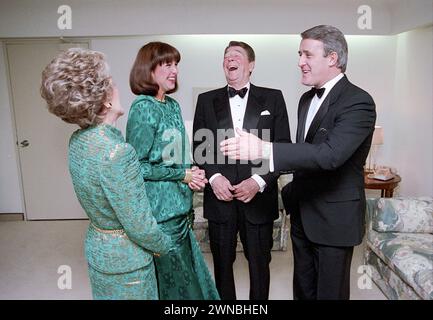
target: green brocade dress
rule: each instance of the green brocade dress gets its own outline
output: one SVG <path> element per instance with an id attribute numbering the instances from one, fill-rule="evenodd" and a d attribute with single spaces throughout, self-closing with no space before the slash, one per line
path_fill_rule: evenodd
<path id="1" fill-rule="evenodd" d="M 188 185 L 182 182 L 185 176 L 185 169 L 191 167 L 190 154 L 190 149 L 179 105 L 175 100 L 170 97 L 166 96 L 163 103 L 151 96 L 139 95 L 132 104 L 129 114 L 126 131 L 126 140 L 136 149 L 140 163 L 140 167 L 153 214 L 162 230 L 169 235 L 177 245 L 177 249 L 164 256 L 155 259 L 160 299 L 169 300 L 205 299 L 203 300 L 219 299 L 215 284 L 201 252 L 192 230 L 193 217 L 192 204 L 192 192 Z"/>
<path id="2" fill-rule="evenodd" d="M 132 146 L 126 143 L 120 131 L 113 126 L 102 124 L 75 131 L 69 141 L 69 168 L 75 192 L 82 207 L 90 219 L 90 223 L 85 240 L 85 254 L 88 264 L 90 282 L 94 299 L 158 299 L 158 290 L 153 257 L 153 253 L 165 254 L 175 246 L 169 237 L 158 228 L 157 220 L 153 217 L 144 185 L 136 152 Z"/>

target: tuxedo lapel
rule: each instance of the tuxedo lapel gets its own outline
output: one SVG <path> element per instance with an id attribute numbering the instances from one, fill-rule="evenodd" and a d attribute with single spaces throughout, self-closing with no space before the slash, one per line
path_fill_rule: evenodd
<path id="1" fill-rule="evenodd" d="M 328 111 L 329 106 L 330 96 L 328 95 L 322 103 L 311 123 L 305 139 L 306 142 L 311 142 L 324 117 Z"/>
<path id="2" fill-rule="evenodd" d="M 218 129 L 233 129 L 233 123 L 230 110 L 230 106 L 228 96 L 227 90 L 227 86 L 220 89 L 217 93 L 213 101 L 214 105 L 214 109 L 217 121 L 218 121 Z"/>
<path id="3" fill-rule="evenodd" d="M 305 99 L 301 103 L 298 110 L 298 122 L 297 131 L 296 142 L 299 143 L 304 142 L 305 128 L 306 117 L 307 117 L 309 107 L 313 96 L 311 94 L 307 93 L 307 95 Z"/>
<path id="4" fill-rule="evenodd" d="M 326 115 L 329 109 L 333 105 L 337 102 L 340 95 L 349 82 L 346 76 L 342 77 L 334 86 L 329 93 L 323 102 L 315 116 L 311 124 L 305 139 L 306 142 L 311 142 L 319 127 L 323 119 Z"/>
<path id="5" fill-rule="evenodd" d="M 243 128 L 249 130 L 253 129 L 257 129 L 257 125 L 259 120 L 262 109 L 263 99 L 259 96 L 257 88 L 254 85 L 250 84 L 250 92 L 248 98 L 246 109 L 243 121 Z"/>

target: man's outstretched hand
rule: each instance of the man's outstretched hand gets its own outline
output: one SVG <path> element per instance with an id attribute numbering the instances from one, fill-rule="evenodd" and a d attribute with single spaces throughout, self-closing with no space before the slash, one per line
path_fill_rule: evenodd
<path id="1" fill-rule="evenodd" d="M 236 131 L 238 135 L 237 137 L 231 138 L 224 140 L 220 143 L 220 151 L 226 156 L 232 159 L 241 160 L 248 160 L 265 159 L 269 158 L 270 154 L 270 146 L 271 144 L 260 139 L 256 136 L 252 134 L 243 131 L 236 127 Z"/>

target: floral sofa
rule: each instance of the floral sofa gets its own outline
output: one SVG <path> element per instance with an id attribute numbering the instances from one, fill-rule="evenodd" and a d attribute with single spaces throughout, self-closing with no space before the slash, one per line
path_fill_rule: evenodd
<path id="1" fill-rule="evenodd" d="M 203 253 L 204 252 L 210 252 L 208 227 L 207 220 L 203 216 L 203 192 L 195 192 L 193 200 L 193 205 L 195 217 L 194 222 L 194 232 Z M 287 250 L 288 237 L 289 233 L 289 219 L 286 215 L 282 202 L 281 197 L 279 192 L 279 218 L 274 221 L 273 236 L 273 245 L 272 250 L 285 251 Z M 287 182 L 287 177 L 282 175 L 278 181 L 280 190 Z M 237 251 L 242 251 L 242 245 L 238 236 Z"/>
<path id="2" fill-rule="evenodd" d="M 367 199 L 367 247 L 365 253 L 365 259 L 366 265 L 371 266 L 370 270 L 372 279 L 389 299 L 418 299 L 433 300 L 433 198 L 382 198 L 378 199 Z"/>

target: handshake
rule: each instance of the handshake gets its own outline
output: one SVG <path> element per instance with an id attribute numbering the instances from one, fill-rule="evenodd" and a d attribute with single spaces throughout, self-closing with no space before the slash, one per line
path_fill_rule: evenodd
<path id="1" fill-rule="evenodd" d="M 205 171 L 201 169 L 200 169 L 196 166 L 194 166 L 190 169 L 186 169 L 185 177 L 183 181 L 184 183 L 188 184 L 189 188 L 194 191 L 199 191 L 203 190 L 205 186 L 208 181 L 205 176 Z"/>

